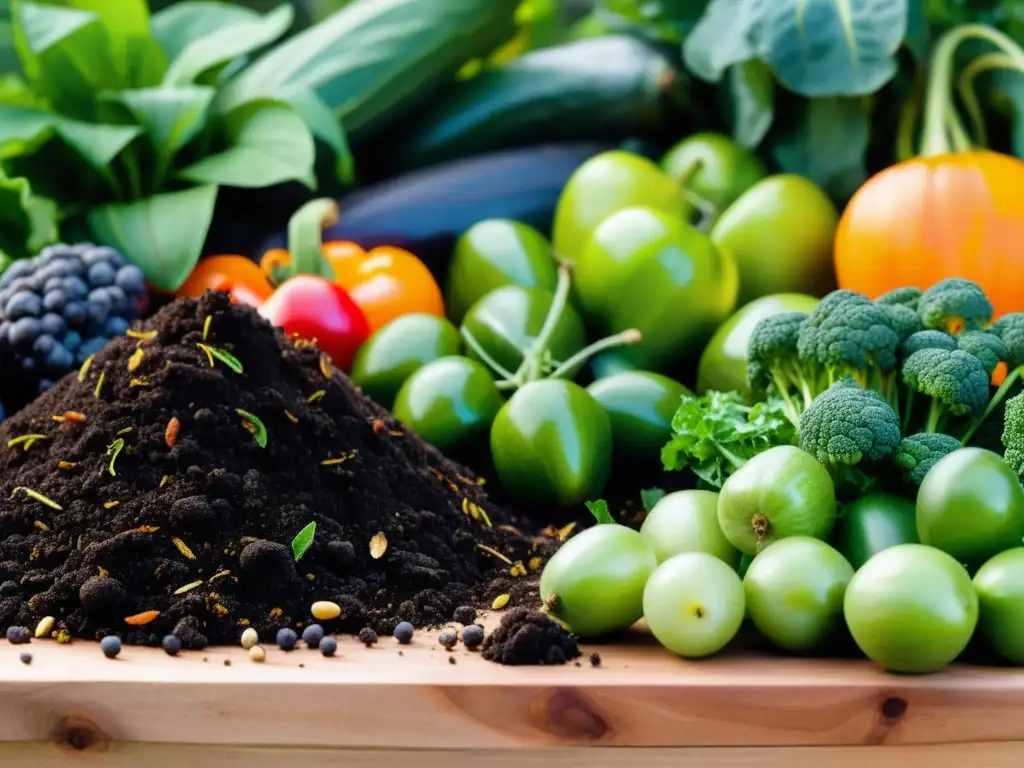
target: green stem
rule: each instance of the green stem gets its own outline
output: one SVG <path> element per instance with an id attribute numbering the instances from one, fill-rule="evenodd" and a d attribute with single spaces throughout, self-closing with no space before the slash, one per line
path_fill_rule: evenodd
<path id="1" fill-rule="evenodd" d="M 731 463 L 734 470 L 740 469 L 747 461 L 734 454 L 717 442 L 711 441 L 724 458 Z"/>
<path id="2" fill-rule="evenodd" d="M 961 122 L 955 114 L 951 106 L 946 115 L 947 129 L 954 151 L 959 153 L 968 152 L 974 147 L 970 136 Z"/>
<path id="3" fill-rule="evenodd" d="M 897 128 L 896 157 L 897 161 L 905 161 L 911 159 L 914 155 L 914 137 L 915 129 L 921 108 L 921 80 L 919 74 L 915 79 L 910 95 L 903 104 L 900 111 Z"/>
<path id="4" fill-rule="evenodd" d="M 915 400 L 916 399 L 914 390 L 908 390 L 906 407 L 906 411 L 904 412 L 902 424 L 902 432 L 905 436 L 908 433 Z"/>
<path id="5" fill-rule="evenodd" d="M 140 170 L 136 158 L 129 148 L 123 155 L 123 159 L 130 190 L 131 200 L 139 200 L 143 198 Z"/>
<path id="6" fill-rule="evenodd" d="M 983 73 L 996 69 L 1004 69 L 1014 71 L 1018 71 L 1011 57 L 1002 52 L 991 52 L 977 57 L 966 65 L 959 76 L 957 84 L 957 90 L 971 125 L 976 143 L 982 146 L 987 146 L 988 139 L 983 110 L 973 82 Z"/>
<path id="7" fill-rule="evenodd" d="M 930 433 L 939 431 L 939 426 L 942 414 L 942 410 L 937 399 L 932 398 L 931 401 L 924 431 Z"/>
<path id="8" fill-rule="evenodd" d="M 563 362 L 549 374 L 548 378 L 561 378 L 572 374 L 576 369 L 593 356 L 608 349 L 620 346 L 639 343 L 642 339 L 640 331 L 636 329 L 630 329 L 614 335 L 598 340 L 579 351 Z"/>
<path id="9" fill-rule="evenodd" d="M 520 384 L 540 378 L 545 373 L 542 369 L 544 354 L 549 348 L 552 337 L 563 314 L 568 301 L 571 279 L 571 266 L 567 263 L 561 263 L 558 270 L 558 280 L 553 300 L 540 332 L 528 350 L 524 351 L 523 361 L 513 377 Z"/>
<path id="10" fill-rule="evenodd" d="M 460 328 L 460 334 L 469 349 L 473 352 L 488 366 L 505 381 L 499 383 L 509 383 L 515 386 L 515 374 L 509 371 L 499 363 L 485 350 L 472 333 L 465 325 Z"/>
<path id="11" fill-rule="evenodd" d="M 340 212 L 336 202 L 328 198 L 320 198 L 308 202 L 298 209 L 289 220 L 288 231 L 288 248 L 290 256 L 290 263 L 282 272 L 281 279 L 304 274 L 317 275 L 333 281 L 334 276 L 332 267 L 323 254 L 322 233 L 324 228 L 338 222 Z"/>
<path id="12" fill-rule="evenodd" d="M 1021 377 L 1023 371 L 1024 373 L 1024 365 L 1014 369 L 1007 374 L 1001 385 L 991 399 L 983 414 L 969 427 L 962 438 L 961 443 L 966 446 L 971 438 L 985 421 L 999 406 L 1014 385 Z"/>
<path id="13" fill-rule="evenodd" d="M 967 134 L 951 103 L 953 76 L 956 52 L 961 43 L 972 38 L 987 41 L 1002 51 L 1017 69 L 1024 71 L 1024 51 L 1008 36 L 996 29 L 978 24 L 969 24 L 952 29 L 941 37 L 933 50 L 930 76 L 924 108 L 924 125 L 921 156 L 935 156 L 952 152 L 948 132 L 952 130 L 954 138 Z"/>

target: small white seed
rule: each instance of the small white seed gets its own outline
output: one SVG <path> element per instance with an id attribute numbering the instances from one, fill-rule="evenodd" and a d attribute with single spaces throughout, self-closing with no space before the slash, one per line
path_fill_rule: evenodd
<path id="1" fill-rule="evenodd" d="M 34 638 L 43 638 L 49 635 L 55 624 L 55 617 L 51 616 L 46 616 L 40 620 L 36 627 L 34 634 Z"/>
<path id="2" fill-rule="evenodd" d="M 328 601 L 316 601 L 311 607 L 311 614 L 318 620 L 324 621 L 334 619 L 341 615 L 341 607 L 336 603 Z"/>
<path id="3" fill-rule="evenodd" d="M 266 654 L 263 648 L 257 644 L 248 649 L 249 656 L 252 661 L 258 663 L 264 662 L 266 658 Z"/>
<path id="4" fill-rule="evenodd" d="M 241 644 L 244 649 L 248 650 L 254 647 L 259 642 L 258 633 L 254 628 L 248 627 L 243 632 L 240 639 Z"/>

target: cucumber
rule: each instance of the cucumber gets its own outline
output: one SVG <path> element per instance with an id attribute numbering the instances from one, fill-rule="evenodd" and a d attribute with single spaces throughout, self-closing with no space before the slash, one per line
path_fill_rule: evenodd
<path id="1" fill-rule="evenodd" d="M 324 240 L 349 240 L 367 249 L 382 245 L 394 245 L 413 251 L 442 280 L 456 239 L 473 224 L 488 218 L 504 218 L 522 221 L 546 233 L 550 232 L 555 207 L 562 189 L 574 171 L 589 158 L 612 147 L 603 143 L 574 143 L 536 147 L 488 154 L 414 172 L 358 190 L 340 200 L 340 222 L 324 231 Z M 257 260 L 267 249 L 284 246 L 285 236 L 283 230 L 268 241 L 254 256 Z"/>
<path id="2" fill-rule="evenodd" d="M 218 98 L 218 107 L 225 112 L 259 99 L 291 99 L 311 91 L 339 118 L 351 144 L 358 145 L 382 128 L 397 121 L 444 89 L 467 61 L 487 56 L 515 35 L 515 11 L 521 0 L 354 0 L 327 18 L 283 42 L 231 79 Z M 299 100 L 309 109 L 308 98 Z"/>
<path id="3" fill-rule="evenodd" d="M 499 67 L 484 71 L 470 80 L 458 83 L 437 103 L 417 113 L 410 129 L 400 138 L 397 149 L 398 167 L 408 169 L 484 152 L 542 142 L 621 138 L 628 135 L 650 133 L 664 127 L 685 100 L 686 79 L 665 56 L 640 39 L 619 35 L 612 35 L 573 42 L 528 53 Z"/>

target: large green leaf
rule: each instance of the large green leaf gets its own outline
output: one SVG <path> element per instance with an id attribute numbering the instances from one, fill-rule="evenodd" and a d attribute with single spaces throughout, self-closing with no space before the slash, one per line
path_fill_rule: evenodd
<path id="1" fill-rule="evenodd" d="M 232 118 L 229 132 L 231 145 L 222 152 L 203 159 L 181 171 L 180 176 L 195 182 L 250 188 L 263 187 L 287 181 L 298 181 L 311 188 L 315 187 L 313 168 L 315 157 L 314 139 L 301 117 L 289 107 L 278 104 L 261 104 Z"/>
<path id="2" fill-rule="evenodd" d="M 54 109 L 74 119 L 89 120 L 96 118 L 96 97 L 100 90 L 117 89 L 123 82 L 113 61 L 106 53 L 111 45 L 110 36 L 95 12 L 20 1 L 14 8 L 17 46 L 23 67 L 38 92 L 47 98 Z"/>
<path id="3" fill-rule="evenodd" d="M 269 13 L 222 27 L 192 41 L 173 60 L 164 78 L 164 83 L 170 85 L 182 85 L 194 83 L 200 75 L 218 66 L 226 64 L 238 57 L 255 51 L 279 39 L 290 27 L 294 19 L 294 11 L 291 5 L 284 4 Z"/>
<path id="4" fill-rule="evenodd" d="M 783 171 L 802 175 L 818 184 L 836 200 L 845 202 L 866 180 L 865 157 L 870 137 L 870 118 L 869 99 L 862 97 L 849 98 L 836 97 L 806 101 L 797 109 L 789 111 L 787 124 L 775 139 L 771 154 Z"/>
<path id="5" fill-rule="evenodd" d="M 140 267 L 150 283 L 162 290 L 175 291 L 180 287 L 197 263 L 211 222 L 218 188 L 210 185 L 155 196 L 128 204 L 109 205 L 94 209 L 89 214 L 88 219 L 93 235 L 97 240 L 120 250 L 130 262 Z"/>
<path id="6" fill-rule="evenodd" d="M 54 135 L 58 136 L 94 168 L 106 174 L 111 162 L 127 145 L 143 132 L 141 127 L 129 125 L 114 125 L 76 121 L 41 109 L 0 103 L 0 158 L 10 158 L 31 153 L 43 143 Z"/>
<path id="7" fill-rule="evenodd" d="M 313 136 L 326 144 L 333 151 L 335 158 L 335 172 L 339 180 L 346 184 L 354 182 L 355 178 L 353 158 L 341 123 L 334 115 L 330 109 L 314 92 L 307 90 L 297 90 L 286 101 L 303 120 Z"/>
<path id="8" fill-rule="evenodd" d="M 5 103 L 0 103 L 0 159 L 9 159 L 31 153 L 53 135 L 54 123 L 54 116 L 40 109 Z"/>
<path id="9" fill-rule="evenodd" d="M 810 97 L 863 95 L 873 93 L 892 78 L 897 69 L 896 55 L 903 41 L 907 26 L 907 0 L 711 0 L 705 14 L 684 43 L 684 55 L 688 69 L 703 79 L 716 83 L 731 66 L 752 60 L 759 60 L 771 68 L 780 82 L 794 92 Z"/>
<path id="10" fill-rule="evenodd" d="M 171 61 L 176 60 L 188 46 L 195 41 L 212 34 L 223 28 L 242 22 L 255 20 L 259 18 L 258 14 L 250 9 L 238 4 L 226 2 L 187 1 L 177 2 L 153 15 L 151 22 L 151 32 Z"/>
<path id="11" fill-rule="evenodd" d="M 123 105 L 138 124 L 142 126 L 157 155 L 161 168 L 166 169 L 175 153 L 189 142 L 204 127 L 209 106 L 215 94 L 213 87 L 191 85 L 178 87 L 165 87 L 131 90 L 108 94 L 105 98 Z"/>
<path id="12" fill-rule="evenodd" d="M 21 258 L 33 255 L 46 245 L 57 240 L 56 207 L 51 201 L 34 195 L 27 179 L 20 177 L 10 178 L 0 168 L 0 252 L 14 258 Z"/>
<path id="13" fill-rule="evenodd" d="M 771 127 L 774 117 L 774 76 L 768 67 L 759 61 L 753 60 L 731 66 L 728 77 L 728 85 L 730 114 L 733 138 L 740 144 L 749 148 L 754 148 L 758 146 Z"/>

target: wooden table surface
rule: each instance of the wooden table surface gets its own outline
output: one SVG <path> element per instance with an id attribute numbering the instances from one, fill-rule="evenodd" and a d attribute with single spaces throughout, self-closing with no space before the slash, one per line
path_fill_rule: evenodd
<path id="1" fill-rule="evenodd" d="M 4 768 L 98 766 L 117 768 L 229 768 L 282 768 L 284 761 L 313 758 L 352 768 L 407 764 L 412 768 L 604 767 L 701 768 L 772 766 L 829 768 L 906 766 L 1000 768 L 1024 764 L 1024 671 L 961 667 L 924 677 L 892 676 L 864 662 L 802 660 L 732 654 L 694 663 L 673 657 L 642 636 L 629 643 L 584 648 L 601 652 L 601 666 L 593 668 L 587 658 L 560 668 L 499 666 L 461 647 L 449 654 L 436 643 L 436 633 L 419 632 L 411 646 L 400 646 L 390 637 L 369 650 L 350 637 L 340 638 L 338 657 L 328 659 L 306 648 L 288 653 L 269 647 L 265 664 L 252 663 L 241 648 L 219 648 L 172 658 L 158 650 L 126 647 L 118 660 L 105 660 L 95 643 L 36 641 L 26 647 L 0 646 L 0 765 Z M 24 649 L 34 655 L 30 666 L 18 661 Z"/>

